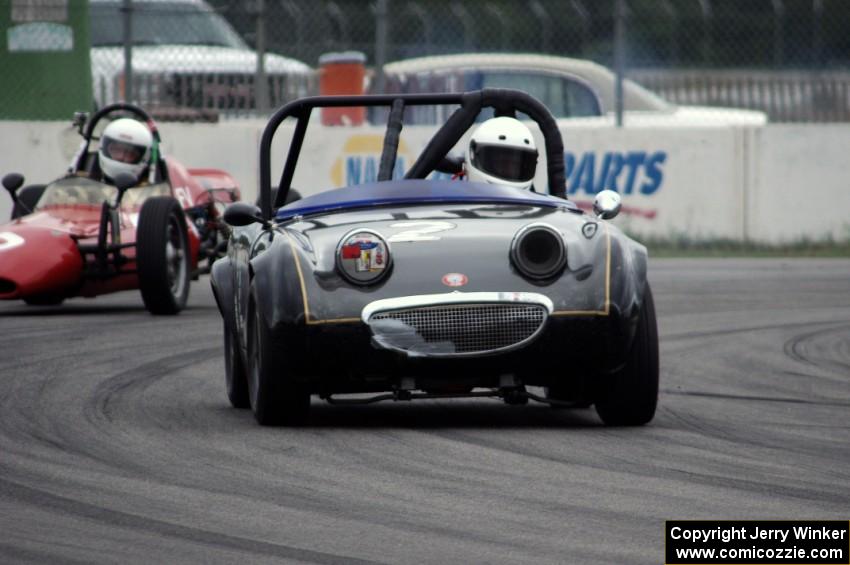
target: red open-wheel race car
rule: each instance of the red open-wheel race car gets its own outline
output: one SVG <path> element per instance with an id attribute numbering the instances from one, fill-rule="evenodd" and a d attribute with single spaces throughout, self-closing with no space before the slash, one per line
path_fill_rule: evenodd
<path id="1" fill-rule="evenodd" d="M 88 119 L 79 114 L 76 122 L 83 139 L 66 175 L 45 185 L 31 185 L 21 189 L 25 179 L 18 173 L 7 174 L 1 182 L 11 195 L 14 204 L 11 223 L 0 225 L 0 299 L 22 299 L 30 305 L 55 305 L 72 296 L 90 297 L 128 289 L 140 289 L 146 308 L 153 314 L 177 314 L 186 304 L 191 279 L 208 270 L 213 261 L 225 251 L 227 226 L 221 219 L 224 205 L 238 200 L 241 194 L 232 176 L 218 169 L 188 169 L 171 157 L 165 158 L 159 148 L 160 138 L 156 124 L 146 112 L 137 106 L 123 103 L 106 106 Z M 134 149 L 132 135 L 95 136 L 99 121 L 118 116 L 148 139 L 143 152 L 130 157 L 146 160 L 129 167 L 118 162 Z M 114 154 L 103 153 L 108 141 L 115 146 Z M 107 162 L 113 167 L 106 171 Z"/>

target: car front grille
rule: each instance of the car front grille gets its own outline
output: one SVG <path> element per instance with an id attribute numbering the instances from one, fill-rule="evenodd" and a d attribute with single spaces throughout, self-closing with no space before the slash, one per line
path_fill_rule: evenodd
<path id="1" fill-rule="evenodd" d="M 411 355 L 436 356 L 455 356 L 488 354 L 517 347 L 534 338 L 541 329 L 548 315 L 547 309 L 541 304 L 511 303 L 458 304 L 430 306 L 375 312 L 368 320 L 376 345 L 386 348 L 403 351 Z"/>

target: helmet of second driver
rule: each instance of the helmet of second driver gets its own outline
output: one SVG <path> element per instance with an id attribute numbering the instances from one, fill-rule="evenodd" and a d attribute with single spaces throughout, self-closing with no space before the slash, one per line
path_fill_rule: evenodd
<path id="1" fill-rule="evenodd" d="M 99 159 L 101 169 L 106 176 L 113 180 L 121 172 L 129 173 L 138 178 L 140 177 L 149 163 L 153 141 L 153 135 L 146 125 L 136 120 L 129 118 L 121 118 L 110 123 L 104 130 L 100 140 Z"/>
<path id="2" fill-rule="evenodd" d="M 483 122 L 471 135 L 465 158 L 465 168 L 469 181 L 504 185 L 524 189 L 530 189 L 535 175 L 538 153 L 535 142 L 530 129 L 517 119 L 510 117 L 496 117 Z"/>

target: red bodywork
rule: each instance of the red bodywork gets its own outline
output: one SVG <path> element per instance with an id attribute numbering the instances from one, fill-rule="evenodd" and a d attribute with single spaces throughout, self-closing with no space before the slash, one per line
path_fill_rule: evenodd
<path id="1" fill-rule="evenodd" d="M 98 268 L 96 253 L 92 252 L 98 245 L 102 206 L 87 204 L 45 206 L 35 212 L 0 226 L 0 299 L 17 299 L 47 295 L 61 297 L 84 296 L 88 297 L 140 287 L 135 272 L 135 247 L 129 246 L 121 250 L 124 261 L 119 269 L 107 272 Z M 220 222 L 222 206 L 239 199 L 239 190 L 233 178 L 224 171 L 213 169 L 188 169 L 171 158 L 166 160 L 172 194 L 185 210 L 192 271 L 197 269 L 202 245 L 201 234 L 206 224 Z M 121 244 L 133 244 L 136 240 L 136 227 L 140 206 L 122 205 L 119 216 Z"/>

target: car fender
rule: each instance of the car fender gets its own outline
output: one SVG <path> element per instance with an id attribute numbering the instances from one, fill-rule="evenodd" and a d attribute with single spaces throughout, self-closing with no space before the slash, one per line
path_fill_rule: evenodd
<path id="1" fill-rule="evenodd" d="M 211 268 L 210 277 L 210 281 L 214 297 L 218 308 L 223 318 L 226 327 L 232 330 L 237 327 L 235 317 L 235 296 L 234 273 L 233 265 L 228 257 L 225 257 L 216 261 Z"/>
<path id="2" fill-rule="evenodd" d="M 611 294 L 612 304 L 618 305 L 621 323 L 621 329 L 625 338 L 622 343 L 630 347 L 636 331 L 639 314 L 642 306 L 647 279 L 647 252 L 644 246 L 629 239 L 618 233 L 618 237 L 612 237 L 611 260 Z"/>
<path id="3" fill-rule="evenodd" d="M 305 310 L 303 300 L 301 278 L 303 274 L 299 268 L 294 255 L 297 251 L 285 231 L 275 231 L 270 235 L 268 231 L 261 235 L 255 242 L 250 263 L 251 282 L 257 297 L 256 307 L 270 328 L 278 328 L 284 324 L 289 326 L 305 324 Z"/>

